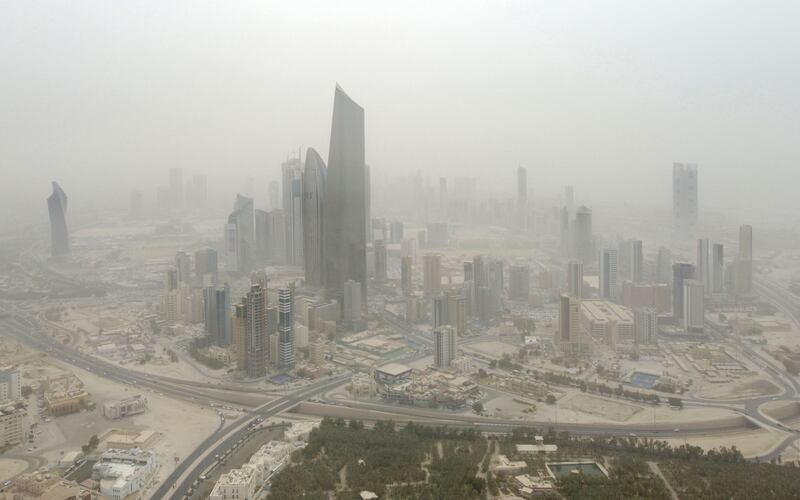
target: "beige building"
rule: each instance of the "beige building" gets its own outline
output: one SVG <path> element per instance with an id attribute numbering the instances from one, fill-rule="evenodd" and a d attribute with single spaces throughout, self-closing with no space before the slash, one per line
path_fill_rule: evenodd
<path id="1" fill-rule="evenodd" d="M 27 412 L 22 408 L 17 408 L 13 405 L 0 408 L 0 448 L 8 446 L 12 446 L 23 442 L 28 431 L 27 418 Z"/>
<path id="2" fill-rule="evenodd" d="M 632 311 L 628 308 L 609 301 L 597 300 L 587 300 L 582 302 L 581 309 L 581 319 L 583 327 L 591 336 L 602 341 L 612 348 L 616 348 L 618 343 L 633 344 L 634 340 L 634 324 Z"/>

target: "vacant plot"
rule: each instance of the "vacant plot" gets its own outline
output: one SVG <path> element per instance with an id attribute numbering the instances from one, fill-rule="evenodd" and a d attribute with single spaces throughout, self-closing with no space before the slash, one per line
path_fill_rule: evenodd
<path id="1" fill-rule="evenodd" d="M 624 422 L 643 409 L 639 407 L 623 403 L 608 400 L 584 394 L 578 394 L 561 404 L 561 407 L 579 412 L 586 413 L 617 422 Z"/>
<path id="2" fill-rule="evenodd" d="M 741 379 L 733 382 L 722 384 L 707 384 L 695 394 L 699 397 L 709 399 L 727 400 L 734 399 L 744 399 L 761 396 L 775 395 L 780 394 L 781 390 L 769 380 L 756 376 Z"/>

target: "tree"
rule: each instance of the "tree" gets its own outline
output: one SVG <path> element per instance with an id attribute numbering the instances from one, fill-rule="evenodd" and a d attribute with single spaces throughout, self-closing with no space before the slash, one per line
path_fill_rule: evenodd
<path id="1" fill-rule="evenodd" d="M 477 401 L 472 405 L 472 409 L 475 414 L 479 415 L 483 414 L 484 411 L 484 407 L 482 403 L 478 401 Z"/>
<path id="2" fill-rule="evenodd" d="M 30 396 L 32 392 L 32 390 L 31 386 L 26 385 L 21 387 L 21 394 L 23 398 L 26 398 Z"/>
<path id="3" fill-rule="evenodd" d="M 551 393 L 549 393 L 546 397 L 546 403 L 551 405 L 556 403 L 556 397 Z"/>
<path id="4" fill-rule="evenodd" d="M 483 378 L 484 378 L 489 374 L 482 368 L 481 367 L 478 371 L 478 377 Z"/>

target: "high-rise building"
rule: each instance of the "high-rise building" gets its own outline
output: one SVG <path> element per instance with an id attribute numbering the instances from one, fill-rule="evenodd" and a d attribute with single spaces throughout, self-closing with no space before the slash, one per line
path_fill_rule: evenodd
<path id="1" fill-rule="evenodd" d="M 230 312 L 231 306 L 230 287 L 226 284 L 221 287 L 208 287 L 204 289 L 204 317 L 205 331 L 207 332 L 209 343 L 217 346 L 226 347 L 231 344 L 231 325 Z"/>
<path id="2" fill-rule="evenodd" d="M 447 297 L 443 295 L 439 295 L 432 299 L 432 304 L 431 325 L 434 329 L 449 323 L 448 311 L 447 308 L 448 304 Z"/>
<path id="3" fill-rule="evenodd" d="M 68 198 L 58 183 L 53 180 L 52 185 L 53 192 L 47 200 L 50 223 L 51 235 L 51 253 L 54 257 L 64 255 L 69 253 L 69 236 L 66 221 L 66 215 L 68 203 Z"/>
<path id="4" fill-rule="evenodd" d="M 687 332 L 702 332 L 704 325 L 704 285 L 698 280 L 691 279 L 684 282 L 683 325 Z"/>
<path id="5" fill-rule="evenodd" d="M 184 203 L 184 193 L 183 172 L 183 168 L 171 168 L 169 171 L 169 181 L 170 207 L 173 209 L 179 209 L 183 207 Z"/>
<path id="6" fill-rule="evenodd" d="M 22 398 L 21 389 L 20 369 L 15 366 L 5 366 L 0 368 L 0 402 L 17 400 Z M 0 438 L 0 444 L 4 441 Z"/>
<path id="7" fill-rule="evenodd" d="M 465 282 L 470 281 L 474 281 L 473 263 L 468 261 L 463 263 L 463 281 Z"/>
<path id="8" fill-rule="evenodd" d="M 572 251 L 572 243 L 571 230 L 569 216 L 569 211 L 565 205 L 559 212 L 559 239 L 561 256 L 564 257 L 571 255 Z"/>
<path id="9" fill-rule="evenodd" d="M 618 296 L 618 258 L 617 249 L 611 248 L 606 248 L 601 251 L 599 255 L 599 278 L 600 296 L 605 299 L 610 300 L 615 300 Z"/>
<path id="10" fill-rule="evenodd" d="M 725 273 L 724 246 L 720 243 L 716 243 L 712 245 L 711 266 L 711 293 L 716 294 L 720 294 L 724 292 L 725 288 Z"/>
<path id="11" fill-rule="evenodd" d="M 179 250 L 176 254 L 175 264 L 177 275 L 177 280 L 179 284 L 189 284 L 191 281 L 191 271 L 192 267 L 191 262 L 191 257 L 186 252 Z"/>
<path id="12" fill-rule="evenodd" d="M 401 259 L 401 288 L 404 294 L 410 294 L 412 290 L 413 284 L 412 272 L 413 270 L 411 257 L 407 256 L 403 256 Z"/>
<path id="13" fill-rule="evenodd" d="M 346 327 L 353 329 L 357 329 L 361 322 L 363 305 L 361 292 L 363 288 L 360 283 L 353 280 L 349 280 L 344 283 L 343 298 L 343 317 Z"/>
<path id="14" fill-rule="evenodd" d="M 503 261 L 497 259 L 493 259 L 488 262 L 487 277 L 488 281 L 487 284 L 489 291 L 490 302 L 488 304 L 488 310 L 490 315 L 494 315 L 503 310 L 503 295 L 505 290 L 504 267 Z"/>
<path id="15" fill-rule="evenodd" d="M 676 230 L 679 235 L 689 235 L 695 230 L 698 220 L 698 170 L 696 164 L 688 163 L 673 163 L 673 214 Z"/>
<path id="16" fill-rule="evenodd" d="M 581 300 L 562 293 L 560 298 L 558 343 L 565 352 L 575 353 L 579 353 L 583 351 L 585 342 L 581 329 Z"/>
<path id="17" fill-rule="evenodd" d="M 527 300 L 529 295 L 530 287 L 530 270 L 528 266 L 522 265 L 513 265 L 510 267 L 509 284 L 509 294 L 512 299 L 521 300 Z"/>
<path id="18" fill-rule="evenodd" d="M 224 234 L 223 238 L 224 242 L 224 251 L 223 255 L 224 259 L 224 266 L 227 272 L 238 272 L 240 267 L 239 262 L 239 248 L 240 244 L 238 228 L 236 222 L 236 213 L 229 215 L 229 222 L 224 225 Z"/>
<path id="19" fill-rule="evenodd" d="M 659 248 L 657 256 L 655 282 L 658 283 L 666 284 L 670 283 L 672 276 L 672 254 L 670 250 L 662 246 Z"/>
<path id="20" fill-rule="evenodd" d="M 194 257 L 194 269 L 196 281 L 204 286 L 216 285 L 218 274 L 218 256 L 216 251 L 210 248 L 206 247 L 195 252 Z"/>
<path id="21" fill-rule="evenodd" d="M 466 332 L 466 314 L 467 310 L 466 305 L 467 302 L 464 289 L 460 292 L 450 292 L 446 295 L 447 299 L 447 308 L 448 324 L 454 327 L 458 336 L 463 336 Z"/>
<path id="22" fill-rule="evenodd" d="M 433 330 L 434 342 L 434 363 L 436 367 L 444 369 L 448 368 L 453 360 L 456 356 L 457 348 L 457 339 L 455 329 L 449 325 L 443 325 Z"/>
<path id="23" fill-rule="evenodd" d="M 697 240 L 696 276 L 696 279 L 704 285 L 707 295 L 711 293 L 711 267 L 709 261 L 710 254 L 709 241 L 710 240 L 702 238 Z"/>
<path id="24" fill-rule="evenodd" d="M 280 369 L 287 370 L 294 369 L 296 362 L 295 328 L 293 288 L 279 288 L 278 299 L 278 324 L 279 346 L 279 360 L 278 364 Z"/>
<path id="25" fill-rule="evenodd" d="M 236 270 L 245 273 L 249 272 L 253 267 L 255 263 L 255 219 L 253 199 L 237 194 L 234 210 L 229 216 L 226 228 L 226 241 L 228 237 L 228 226 L 234 225 L 236 229 Z"/>
<path id="26" fill-rule="evenodd" d="M 253 284 L 245 299 L 245 324 L 246 374 L 253 379 L 265 376 L 267 372 L 267 362 L 269 354 L 267 316 L 265 308 L 267 291 L 258 284 Z"/>
<path id="27" fill-rule="evenodd" d="M 441 255 L 429 253 L 424 255 L 423 262 L 424 292 L 426 296 L 431 297 L 439 295 L 441 292 Z"/>
<path id="28" fill-rule="evenodd" d="M 632 240 L 630 243 L 631 246 L 630 251 L 630 261 L 629 268 L 631 281 L 638 284 L 644 282 L 644 268 L 643 245 L 642 240 Z"/>
<path id="29" fill-rule="evenodd" d="M 576 261 L 572 261 L 568 263 L 568 292 L 569 296 L 580 299 L 583 297 L 583 263 Z"/>
<path id="30" fill-rule="evenodd" d="M 367 298 L 367 276 L 366 259 L 367 239 L 366 230 L 368 222 L 367 213 L 367 192 L 368 188 L 364 147 L 364 110 L 357 104 L 337 85 L 335 92 L 328 167 L 325 188 L 325 206 L 323 220 L 324 241 L 323 246 L 323 266 L 325 274 L 325 286 L 331 296 L 341 296 L 345 281 L 352 280 L 361 284 L 364 302 Z"/>
<path id="31" fill-rule="evenodd" d="M 270 211 L 277 210 L 281 210 L 282 206 L 280 198 L 280 186 L 278 182 L 273 180 L 269 182 L 268 187 L 268 195 L 269 209 Z"/>
<path id="32" fill-rule="evenodd" d="M 645 345 L 655 344 L 657 336 L 657 319 L 656 310 L 651 308 L 634 309 L 634 340 L 636 344 Z"/>
<path id="33" fill-rule="evenodd" d="M 237 369 L 245 371 L 248 365 L 247 356 L 247 344 L 246 340 L 247 330 L 246 299 L 239 303 L 235 304 L 232 320 L 232 326 L 231 330 L 232 336 L 232 343 L 236 351 Z"/>
<path id="34" fill-rule="evenodd" d="M 528 190 L 527 183 L 527 170 L 523 167 L 518 167 L 517 172 L 517 227 L 521 230 L 526 230 L 528 200 L 527 199 Z"/>
<path id="35" fill-rule="evenodd" d="M 384 240 L 374 240 L 373 245 L 375 264 L 375 281 L 378 283 L 384 283 L 387 279 L 387 248 Z"/>
<path id="36" fill-rule="evenodd" d="M 752 245 L 752 226 L 743 223 L 739 230 L 739 246 L 736 267 L 737 271 L 736 276 L 736 291 L 738 295 L 749 295 L 752 291 L 753 254 Z"/>
<path id="37" fill-rule="evenodd" d="M 287 264 L 299 265 L 303 263 L 303 212 L 303 165 L 300 158 L 291 158 L 282 164 L 283 194 L 283 212 L 285 216 L 285 244 L 286 260 Z"/>
<path id="38" fill-rule="evenodd" d="M 316 150 L 309 148 L 306 153 L 306 159 L 303 177 L 302 218 L 304 270 L 307 284 L 314 286 L 321 286 L 323 281 L 323 236 L 324 196 L 326 173 L 326 166 Z"/>
<path id="39" fill-rule="evenodd" d="M 676 324 L 684 320 L 684 285 L 687 280 L 692 280 L 695 276 L 695 268 L 692 264 L 686 263 L 675 263 L 673 266 L 673 319 Z"/>
<path id="40" fill-rule="evenodd" d="M 592 265 L 594 261 L 594 246 L 592 228 L 592 211 L 584 206 L 580 206 L 576 212 L 574 226 L 574 235 L 575 257 L 579 260 L 586 266 Z"/>

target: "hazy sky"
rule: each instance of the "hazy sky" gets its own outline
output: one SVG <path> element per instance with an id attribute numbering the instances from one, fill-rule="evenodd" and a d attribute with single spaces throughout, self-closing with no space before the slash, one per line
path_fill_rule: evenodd
<path id="1" fill-rule="evenodd" d="M 643 201 L 670 204 L 671 161 L 694 161 L 700 165 L 701 205 L 723 206 L 737 203 L 796 208 L 800 165 L 800 1 L 592 1 L 446 2 L 302 1 L 268 2 L 136 1 L 132 2 L 4 0 L 0 22 L 0 203 L 6 210 L 27 197 L 42 198 L 49 193 L 49 181 L 56 178 L 73 198 L 104 188 L 124 197 L 132 186 L 143 188 L 149 197 L 173 165 L 208 174 L 212 188 L 236 190 L 248 174 L 260 182 L 277 177 L 280 163 L 293 149 L 314 145 L 326 159 L 334 85 L 337 81 L 366 110 L 367 158 L 376 177 L 420 168 L 431 176 L 473 175 L 484 184 L 513 193 L 514 169 L 520 164 L 529 168 L 529 183 L 536 194 L 551 194 L 567 182 L 575 185 L 578 199 Z"/>

